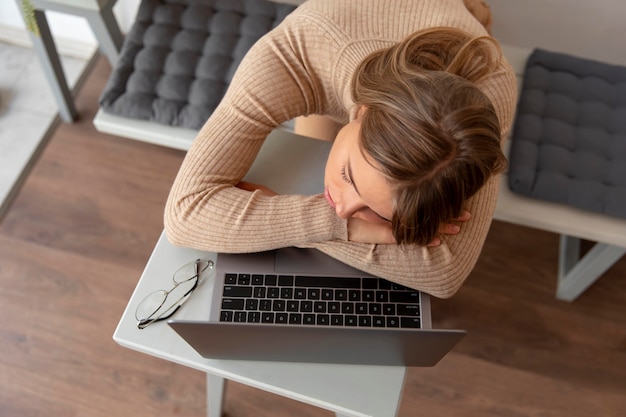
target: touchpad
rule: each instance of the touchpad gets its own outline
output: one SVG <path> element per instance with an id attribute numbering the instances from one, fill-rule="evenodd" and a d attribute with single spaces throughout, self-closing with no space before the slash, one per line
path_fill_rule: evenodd
<path id="1" fill-rule="evenodd" d="M 315 249 L 289 247 L 276 250 L 275 272 L 280 273 L 306 274 L 323 275 L 346 276 L 372 276 L 364 272 L 343 263 Z"/>

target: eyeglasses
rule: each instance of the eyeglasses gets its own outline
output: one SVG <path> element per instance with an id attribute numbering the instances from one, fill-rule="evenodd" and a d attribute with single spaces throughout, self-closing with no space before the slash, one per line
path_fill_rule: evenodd
<path id="1" fill-rule="evenodd" d="M 209 271 L 213 268 L 214 264 L 211 260 L 206 260 L 198 259 L 183 266 L 176 271 L 172 278 L 174 285 L 170 290 L 157 290 L 147 295 L 138 305 L 135 312 L 135 316 L 138 322 L 137 325 L 139 329 L 143 329 L 153 323 L 170 318 L 184 303 Z"/>

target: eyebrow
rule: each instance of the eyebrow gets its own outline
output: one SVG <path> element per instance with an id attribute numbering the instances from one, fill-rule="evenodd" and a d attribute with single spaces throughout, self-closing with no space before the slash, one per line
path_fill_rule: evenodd
<path id="1" fill-rule="evenodd" d="M 347 170 L 348 176 L 354 189 L 359 196 L 362 197 L 354 180 L 352 173 L 351 165 L 350 160 L 348 160 L 347 165 Z M 384 220 L 391 223 L 391 220 L 388 219 L 370 208 L 370 210 L 374 213 L 379 217 Z"/>

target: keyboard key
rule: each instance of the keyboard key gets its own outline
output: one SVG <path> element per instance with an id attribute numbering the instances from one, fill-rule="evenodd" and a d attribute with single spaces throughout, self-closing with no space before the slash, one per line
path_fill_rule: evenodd
<path id="1" fill-rule="evenodd" d="M 247 322 L 252 323 L 259 323 L 261 319 L 261 313 L 259 312 L 254 311 L 252 312 L 248 312 L 247 318 Z"/>
<path id="2" fill-rule="evenodd" d="M 262 323 L 273 323 L 274 321 L 274 313 L 270 312 L 264 312 L 263 314 L 262 312 L 261 319 Z"/>
<path id="3" fill-rule="evenodd" d="M 350 302 L 343 302 L 341 305 L 341 312 L 344 314 L 354 314 L 355 312 L 355 310 L 354 303 Z"/>
<path id="4" fill-rule="evenodd" d="M 376 294 L 376 301 L 379 302 L 388 302 L 389 300 L 389 292 L 387 291 L 377 291 Z"/>
<path id="5" fill-rule="evenodd" d="M 384 279 L 379 279 L 378 286 L 379 289 L 390 290 L 392 287 L 392 282 L 389 281 Z"/>
<path id="6" fill-rule="evenodd" d="M 361 327 L 371 327 L 372 323 L 372 317 L 370 316 L 358 316 L 358 326 Z"/>
<path id="7" fill-rule="evenodd" d="M 246 299 L 245 302 L 245 309 L 248 310 L 258 310 L 259 304 L 259 300 L 257 299 Z"/>
<path id="8" fill-rule="evenodd" d="M 318 325 L 322 325 L 326 326 L 330 324 L 330 316 L 327 314 L 318 314 L 316 318 L 316 324 Z"/>
<path id="9" fill-rule="evenodd" d="M 394 316 L 390 316 L 386 317 L 386 323 L 387 327 L 392 328 L 398 328 L 400 325 L 400 321 L 398 317 Z"/>
<path id="10" fill-rule="evenodd" d="M 337 313 L 341 312 L 341 303 L 337 302 L 329 302 L 327 308 L 328 306 L 328 312 L 331 313 Z"/>
<path id="11" fill-rule="evenodd" d="M 320 291 L 321 290 L 312 288 L 307 290 L 307 299 L 312 300 L 319 300 L 320 298 Z"/>
<path id="12" fill-rule="evenodd" d="M 379 279 L 375 278 L 363 278 L 363 284 L 362 288 L 367 289 L 378 289 L 378 283 Z"/>
<path id="13" fill-rule="evenodd" d="M 251 281 L 251 275 L 249 274 L 239 274 L 238 277 L 238 282 L 237 280 L 238 285 L 242 285 L 245 286 L 250 285 Z"/>
<path id="14" fill-rule="evenodd" d="M 264 285 L 264 276 L 260 274 L 253 274 L 251 277 L 251 284 L 254 286 L 259 286 Z"/>
<path id="15" fill-rule="evenodd" d="M 223 296 L 226 297 L 250 297 L 252 294 L 252 287 L 236 286 L 226 286 L 224 287 Z"/>
<path id="16" fill-rule="evenodd" d="M 224 283 L 227 285 L 235 285 L 237 282 L 237 275 L 232 273 L 228 273 L 226 274 L 225 275 L 225 279 Z"/>
<path id="17" fill-rule="evenodd" d="M 370 303 L 369 306 L 369 314 L 372 315 L 378 315 L 382 314 L 382 305 L 378 303 Z"/>
<path id="18" fill-rule="evenodd" d="M 326 300 L 333 300 L 334 298 L 334 290 L 330 289 L 322 289 L 321 292 L 321 299 Z"/>
<path id="19" fill-rule="evenodd" d="M 312 312 L 313 310 L 313 302 L 311 301 L 306 300 L 300 302 L 300 311 L 303 312 Z"/>
<path id="20" fill-rule="evenodd" d="M 224 310 L 243 310 L 244 308 L 244 304 L 245 300 L 240 298 L 241 299 L 237 299 L 225 298 L 222 301 L 222 307 L 220 307 Z"/>
<path id="21" fill-rule="evenodd" d="M 302 288 L 295 288 L 294 291 L 294 298 L 297 299 L 306 299 L 307 291 L 306 289 Z"/>
<path id="22" fill-rule="evenodd" d="M 397 291 L 411 291 L 413 290 L 403 285 L 395 283 L 392 283 L 391 288 L 392 290 Z"/>
<path id="23" fill-rule="evenodd" d="M 276 287 L 268 287 L 267 290 L 267 297 L 270 298 L 279 298 L 280 296 L 280 288 Z"/>
<path id="24" fill-rule="evenodd" d="M 268 286 L 276 286 L 277 284 L 277 276 L 275 275 L 265 275 L 265 285 Z"/>
<path id="25" fill-rule="evenodd" d="M 232 311 L 224 310 L 220 312 L 220 321 L 223 322 L 232 322 L 233 320 L 233 313 Z"/>
<path id="26" fill-rule="evenodd" d="M 372 323 L 373 327 L 384 327 L 386 326 L 386 322 L 385 317 L 381 316 L 374 316 L 372 319 Z"/>
<path id="27" fill-rule="evenodd" d="M 277 313 L 275 317 L 275 323 L 278 324 L 287 324 L 288 322 L 288 314 L 286 313 Z"/>
<path id="28" fill-rule="evenodd" d="M 420 308 L 419 304 L 398 304 L 397 307 L 397 314 L 403 316 L 415 316 L 419 317 L 420 315 Z"/>
<path id="29" fill-rule="evenodd" d="M 358 316 L 354 315 L 345 315 L 344 318 L 344 322 L 345 326 L 358 326 Z"/>
<path id="30" fill-rule="evenodd" d="M 406 292 L 396 291 L 390 291 L 390 301 L 397 303 L 419 303 L 419 291 L 410 291 Z"/>
<path id="31" fill-rule="evenodd" d="M 327 303 L 323 301 L 318 301 L 314 303 L 314 312 L 319 313 L 326 313 L 326 311 Z"/>
<path id="32" fill-rule="evenodd" d="M 339 289 L 335 291 L 335 300 L 340 301 L 346 301 L 348 297 L 348 294 L 347 290 Z"/>
<path id="33" fill-rule="evenodd" d="M 344 317 L 343 315 L 331 315 L 330 322 L 331 325 L 334 326 L 343 326 L 344 320 L 343 321 Z"/>
<path id="34" fill-rule="evenodd" d="M 349 301 L 353 301 L 353 302 L 357 301 L 361 301 L 361 291 L 359 290 L 349 290 L 348 295 L 348 297 Z"/>
<path id="35" fill-rule="evenodd" d="M 309 325 L 313 325 L 316 323 L 315 316 L 314 314 L 304 314 L 303 317 L 302 324 Z"/>
<path id="36" fill-rule="evenodd" d="M 286 310 L 290 312 L 298 312 L 299 310 L 299 308 L 300 302 L 296 300 L 291 300 L 286 302 Z"/>
<path id="37" fill-rule="evenodd" d="M 289 287 L 293 286 L 294 278 L 293 276 L 284 275 L 280 275 L 278 278 L 278 286 L 289 286 Z"/>
<path id="38" fill-rule="evenodd" d="M 244 311 L 238 311 L 234 313 L 234 321 L 237 322 L 243 323 L 247 321 L 247 313 Z"/>
<path id="39" fill-rule="evenodd" d="M 363 291 L 361 297 L 362 295 L 362 301 L 371 302 L 375 301 L 375 292 L 370 290 L 366 290 L 368 291 Z"/>
<path id="40" fill-rule="evenodd" d="M 272 305 L 271 300 L 265 299 L 259 301 L 259 310 L 264 311 L 271 311 L 272 307 Z"/>
<path id="41" fill-rule="evenodd" d="M 290 313 L 289 316 L 289 324 L 302 324 L 302 314 L 300 313 Z"/>
<path id="42" fill-rule="evenodd" d="M 401 327 L 406 328 L 420 328 L 421 326 L 420 319 L 415 317 L 401 317 L 400 319 Z"/>
<path id="43" fill-rule="evenodd" d="M 292 299 L 293 297 L 293 288 L 289 287 L 284 287 L 286 288 L 280 288 L 280 297 L 283 299 Z"/>
<path id="44" fill-rule="evenodd" d="M 277 300 L 273 300 L 272 305 L 272 311 L 277 312 L 281 311 L 285 311 L 286 308 L 286 304 L 285 300 L 279 300 L 281 299 Z"/>
<path id="45" fill-rule="evenodd" d="M 383 304 L 382 309 L 383 314 L 386 315 L 396 315 L 396 305 L 394 304 Z"/>
<path id="46" fill-rule="evenodd" d="M 355 306 L 355 313 L 358 314 L 368 314 L 368 307 L 367 309 L 368 304 L 366 303 L 356 303 Z"/>
<path id="47" fill-rule="evenodd" d="M 266 296 L 266 287 L 254 287 L 253 294 L 254 297 L 257 298 L 265 298 Z"/>
<path id="48" fill-rule="evenodd" d="M 295 276 L 295 287 L 327 288 L 360 288 L 360 278 L 351 278 L 345 277 L 340 278 L 332 277 L 322 277 L 300 276 Z"/>

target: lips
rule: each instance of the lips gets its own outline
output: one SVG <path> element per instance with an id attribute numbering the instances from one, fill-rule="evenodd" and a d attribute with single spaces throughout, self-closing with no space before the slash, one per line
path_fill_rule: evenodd
<path id="1" fill-rule="evenodd" d="M 335 208 L 335 204 L 330 194 L 328 187 L 326 187 L 324 193 L 325 198 L 333 209 Z"/>

